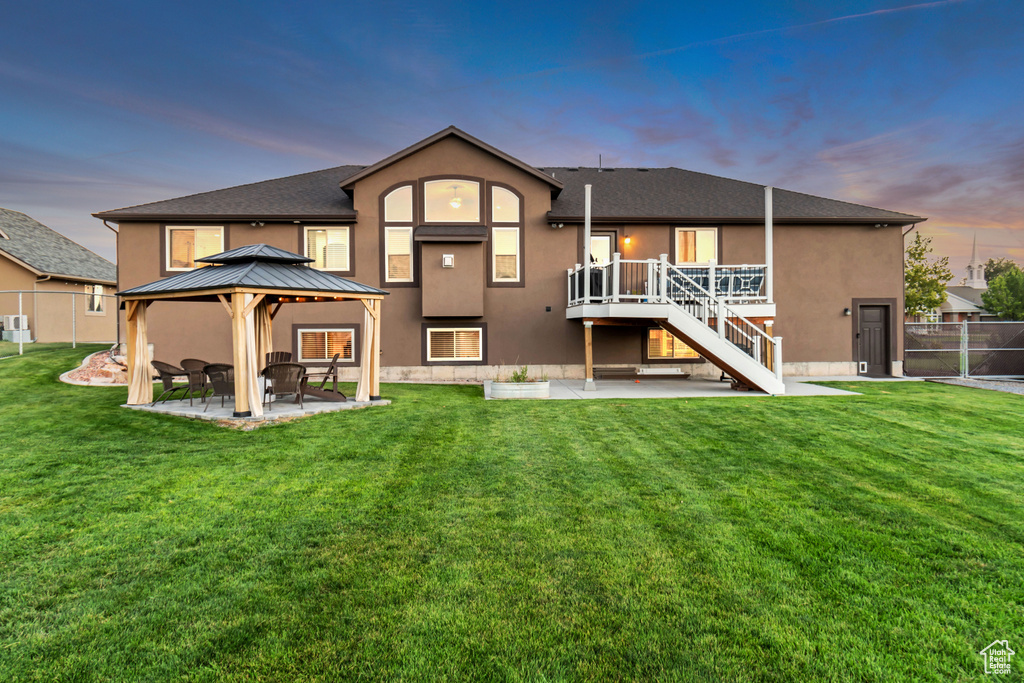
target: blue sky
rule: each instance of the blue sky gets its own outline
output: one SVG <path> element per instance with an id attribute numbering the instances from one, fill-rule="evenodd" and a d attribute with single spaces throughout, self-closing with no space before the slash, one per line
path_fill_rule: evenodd
<path id="1" fill-rule="evenodd" d="M 1024 262 L 1024 7 L 1019 0 L 889 0 L 537 3 L 307 2 L 288 5 L 266 2 L 37 2 L 6 7 L 0 27 L 0 206 L 27 213 L 107 257 L 113 257 L 113 235 L 90 213 L 348 163 L 371 163 L 452 124 L 534 165 L 596 165 L 600 153 L 606 165 L 676 166 L 930 217 L 920 228 L 960 272 L 976 230 L 982 256 L 1008 256 Z"/>

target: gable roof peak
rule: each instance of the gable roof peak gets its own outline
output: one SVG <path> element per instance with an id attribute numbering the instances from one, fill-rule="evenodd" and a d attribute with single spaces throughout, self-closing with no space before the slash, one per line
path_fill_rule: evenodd
<path id="1" fill-rule="evenodd" d="M 465 132 L 453 125 L 446 128 L 382 160 L 363 169 L 340 182 L 341 188 L 347 192 L 353 188 L 355 183 L 414 154 L 419 151 L 448 137 L 456 137 L 496 157 L 545 182 L 555 190 L 562 190 L 563 184 L 551 175 L 512 156 Z"/>

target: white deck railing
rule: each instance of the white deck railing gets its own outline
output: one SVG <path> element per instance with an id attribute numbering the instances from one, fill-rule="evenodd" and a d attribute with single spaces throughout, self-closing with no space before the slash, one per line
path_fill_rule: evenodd
<path id="1" fill-rule="evenodd" d="M 664 253 L 659 259 L 637 260 L 623 260 L 617 252 L 609 264 L 577 265 L 568 271 L 568 305 L 632 303 L 672 304 L 700 320 L 703 324 L 716 330 L 720 337 L 742 350 L 761 365 L 771 369 L 781 381 L 781 337 L 773 337 L 740 314 L 734 306 L 738 304 L 768 303 L 767 296 L 763 295 L 766 266 L 749 264 L 720 266 L 713 261 L 705 266 L 676 266 L 669 263 Z"/>
<path id="2" fill-rule="evenodd" d="M 660 280 L 662 272 L 669 273 L 669 269 L 684 274 L 712 297 L 731 303 L 769 303 L 764 288 L 766 269 L 765 264 L 718 265 L 713 261 L 706 265 L 692 265 L 675 266 L 659 259 L 635 260 L 622 259 L 615 253 L 612 261 L 606 264 L 577 265 L 568 271 L 568 306 L 578 305 L 588 301 L 592 303 L 642 302 L 658 300 L 663 289 Z"/>

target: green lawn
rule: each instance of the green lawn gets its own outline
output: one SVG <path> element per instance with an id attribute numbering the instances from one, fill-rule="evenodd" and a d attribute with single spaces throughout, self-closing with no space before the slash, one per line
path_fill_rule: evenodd
<path id="1" fill-rule="evenodd" d="M 476 386 L 384 385 L 391 407 L 329 414 L 249 432 L 121 409 L 125 389 L 69 387 L 55 380 L 91 349 L 82 347 L 0 361 L 0 680 L 654 680 L 982 680 L 981 649 L 998 637 L 1024 653 L 1024 400 L 1020 396 L 923 383 L 857 383 L 861 397 L 702 399 L 698 400 L 485 402 Z M 1019 679 L 1024 659 L 1014 660 L 1010 679 Z"/>

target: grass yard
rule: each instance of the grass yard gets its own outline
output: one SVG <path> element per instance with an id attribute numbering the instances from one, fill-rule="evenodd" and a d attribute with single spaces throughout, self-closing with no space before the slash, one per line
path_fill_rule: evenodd
<path id="1" fill-rule="evenodd" d="M 937 681 L 985 679 L 978 651 L 997 638 L 1024 653 L 1024 398 L 1012 395 L 924 383 L 857 383 L 863 397 L 693 399 L 689 400 L 485 402 L 477 386 L 384 385 L 391 407 L 325 415 L 245 433 L 201 422 L 120 409 L 125 389 L 71 387 L 55 380 L 91 350 L 85 347 L 0 361 L 0 679 L 24 681 L 601 680 Z M 1024 670 L 1022 653 L 1013 660 L 1013 680 Z"/>

